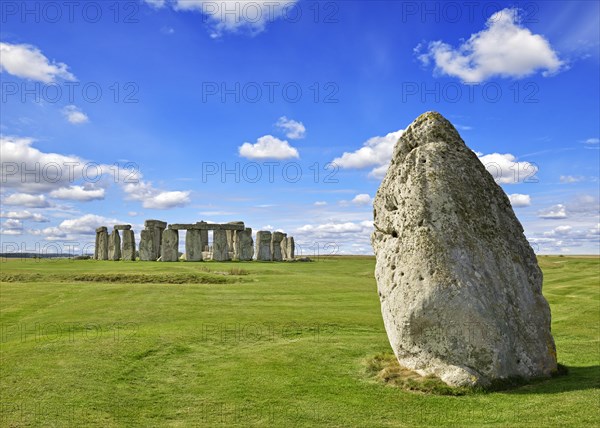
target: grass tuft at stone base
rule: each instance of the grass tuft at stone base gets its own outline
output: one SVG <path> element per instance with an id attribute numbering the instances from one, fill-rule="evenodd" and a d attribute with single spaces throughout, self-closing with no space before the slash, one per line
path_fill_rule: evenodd
<path id="1" fill-rule="evenodd" d="M 461 396 L 469 394 L 482 393 L 507 390 L 547 380 L 549 378 L 537 379 L 512 378 L 493 381 L 488 387 L 453 387 L 448 385 L 434 375 L 422 376 L 415 372 L 399 365 L 398 361 L 393 353 L 379 353 L 365 360 L 365 369 L 367 377 L 381 383 L 409 391 L 425 393 L 435 395 L 440 395 Z M 558 368 L 552 377 L 564 376 L 568 374 L 568 368 L 562 364 L 558 364 Z"/>

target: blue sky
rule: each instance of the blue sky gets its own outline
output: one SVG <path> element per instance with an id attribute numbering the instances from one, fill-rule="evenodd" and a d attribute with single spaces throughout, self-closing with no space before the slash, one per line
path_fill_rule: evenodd
<path id="1" fill-rule="evenodd" d="M 255 230 L 282 230 L 294 236 L 302 253 L 371 253 L 372 199 L 383 176 L 395 141 L 418 114 L 435 109 L 448 118 L 506 191 L 537 253 L 599 253 L 598 211 L 600 148 L 599 2 L 547 2 L 239 1 L 141 1 L 83 2 L 70 8 L 61 2 L 2 2 L 1 25 L 2 242 L 4 250 L 25 249 L 86 248 L 96 226 L 130 222 L 138 234 L 149 217 L 174 222 L 242 220 Z"/>

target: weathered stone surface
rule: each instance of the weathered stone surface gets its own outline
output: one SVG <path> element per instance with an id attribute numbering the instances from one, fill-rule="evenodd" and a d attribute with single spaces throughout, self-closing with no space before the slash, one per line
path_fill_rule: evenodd
<path id="1" fill-rule="evenodd" d="M 161 255 L 162 235 L 168 223 L 158 220 L 146 220 L 144 224 L 146 229 L 152 231 L 153 244 L 151 246 L 147 246 L 152 248 L 153 252 L 151 260 L 157 260 Z"/>
<path id="2" fill-rule="evenodd" d="M 243 223 L 242 225 L 234 224 L 221 224 L 199 223 L 195 223 L 193 224 L 170 224 L 168 229 L 177 230 L 195 230 L 193 229 L 202 230 L 226 230 L 230 231 L 237 230 L 243 230 L 244 228 Z"/>
<path id="3" fill-rule="evenodd" d="M 101 227 L 100 227 L 96 229 L 96 233 L 105 232 L 107 232 L 107 227 L 103 226 Z"/>
<path id="4" fill-rule="evenodd" d="M 147 229 L 156 227 L 157 228 L 165 229 L 167 226 L 167 222 L 156 220 L 151 219 L 149 220 L 145 220 L 144 225 Z"/>
<path id="5" fill-rule="evenodd" d="M 202 235 L 201 230 L 194 229 L 190 229 L 186 231 L 185 253 L 185 257 L 186 261 L 202 261 L 202 253 L 203 249 L 206 244 L 205 241 L 202 241 Z"/>
<path id="6" fill-rule="evenodd" d="M 108 235 L 106 226 L 101 228 L 97 229 L 96 239 L 95 254 L 95 259 L 100 260 L 108 260 Z"/>
<path id="7" fill-rule="evenodd" d="M 124 230 L 122 240 L 122 260 L 131 261 L 136 261 L 136 252 L 134 232 L 131 230 Z"/>
<path id="8" fill-rule="evenodd" d="M 178 249 L 179 243 L 179 238 L 177 230 L 167 229 L 162 232 L 161 257 L 161 262 L 177 262 L 179 259 Z"/>
<path id="9" fill-rule="evenodd" d="M 231 225 L 240 226 L 242 229 L 232 230 L 226 230 L 227 240 L 230 253 L 232 253 L 232 260 L 239 260 L 239 248 L 236 241 L 237 240 L 236 233 L 239 231 L 243 231 L 245 227 L 243 221 L 235 221 L 233 222 L 228 222 L 227 225 Z"/>
<path id="10" fill-rule="evenodd" d="M 226 261 L 230 260 L 229 249 L 227 239 L 226 231 L 220 229 L 213 232 L 213 254 L 212 259 L 215 261 Z"/>
<path id="11" fill-rule="evenodd" d="M 204 229 L 200 228 L 201 238 L 202 242 L 204 243 L 203 246 L 202 250 L 203 252 L 208 251 L 208 229 Z M 195 225 L 202 225 L 207 224 L 206 222 L 202 221 L 195 223 Z M 204 261 L 205 260 L 207 259 L 203 257 Z"/>
<path id="12" fill-rule="evenodd" d="M 169 224 L 168 229 L 177 230 L 187 230 L 196 229 L 198 228 L 196 224 Z"/>
<path id="13" fill-rule="evenodd" d="M 285 234 L 280 232 L 272 232 L 271 251 L 272 261 L 283 261 L 283 256 L 281 246 L 282 241 L 285 237 Z"/>
<path id="14" fill-rule="evenodd" d="M 108 259 L 113 261 L 117 261 L 121 259 L 121 242 L 120 235 L 118 230 L 113 230 L 108 238 Z"/>
<path id="15" fill-rule="evenodd" d="M 285 248 L 285 255 L 284 260 L 294 260 L 295 256 L 295 245 L 294 238 L 292 237 L 286 237 L 282 243 L 282 248 Z"/>
<path id="16" fill-rule="evenodd" d="M 114 230 L 131 230 L 132 226 L 128 224 L 127 225 L 123 224 L 124 225 L 116 225 L 114 226 Z"/>
<path id="17" fill-rule="evenodd" d="M 254 244 L 252 236 L 252 228 L 246 228 L 242 231 L 236 232 L 236 245 L 238 249 L 238 260 L 243 261 L 252 261 L 254 254 Z"/>
<path id="18" fill-rule="evenodd" d="M 281 249 L 282 260 L 287 260 L 288 258 L 287 249 L 288 251 L 287 244 L 287 234 L 284 233 L 284 235 L 280 245 Z"/>
<path id="19" fill-rule="evenodd" d="M 258 231 L 256 237 L 256 259 L 259 261 L 272 261 L 271 248 L 272 233 L 269 231 Z"/>
<path id="20" fill-rule="evenodd" d="M 450 385 L 485 385 L 493 380 L 516 376 L 527 378 L 550 375 L 557 367 L 554 341 L 550 331 L 550 308 L 542 294 L 542 275 L 535 256 L 505 194 L 472 151 L 466 146 L 453 126 L 438 113 L 429 112 L 418 117 L 406 130 L 396 145 L 390 166 L 374 200 L 374 232 L 371 240 L 377 259 L 375 271 L 385 327 L 392 347 L 401 365 L 425 375 L 434 374 Z"/>
<path id="21" fill-rule="evenodd" d="M 156 261 L 157 257 L 156 256 L 157 251 L 155 249 L 154 229 L 143 229 L 140 234 L 139 255 L 140 261 Z"/>

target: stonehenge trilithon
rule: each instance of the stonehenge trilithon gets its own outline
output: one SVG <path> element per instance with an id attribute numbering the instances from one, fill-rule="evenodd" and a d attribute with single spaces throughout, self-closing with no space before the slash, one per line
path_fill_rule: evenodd
<path id="1" fill-rule="evenodd" d="M 256 260 L 261 261 L 272 261 L 271 248 L 272 233 L 269 231 L 258 231 L 256 237 Z"/>
<path id="2" fill-rule="evenodd" d="M 283 261 L 283 257 L 281 245 L 283 240 L 286 236 L 280 232 L 273 232 L 272 234 L 271 249 L 271 253 L 272 261 Z"/>
<path id="3" fill-rule="evenodd" d="M 374 228 L 372 243 L 376 256 L 375 272 L 384 323 L 391 346 L 400 364 L 423 375 L 434 375 L 450 385 L 488 385 L 496 380 L 548 376 L 557 369 L 555 344 L 550 329 L 551 323 L 550 308 L 542 293 L 542 274 L 534 252 L 523 234 L 523 229 L 512 209 L 509 199 L 472 150 L 467 147 L 452 124 L 438 113 L 428 112 L 418 117 L 404 132 L 395 146 L 391 163 L 374 199 Z"/>
<path id="4" fill-rule="evenodd" d="M 117 261 L 121 259 L 121 241 L 119 231 L 115 228 L 111 233 L 108 238 L 108 259 L 112 261 Z"/>
<path id="5" fill-rule="evenodd" d="M 94 258 L 97 260 L 108 260 L 108 235 L 107 228 L 103 226 L 96 229 L 96 234 L 95 251 Z"/>
<path id="6" fill-rule="evenodd" d="M 136 261 L 136 252 L 134 232 L 128 229 L 123 230 L 122 245 L 122 260 L 131 261 Z"/>
<path id="7" fill-rule="evenodd" d="M 166 222 L 158 220 L 146 220 L 144 224 L 145 228 L 141 233 L 140 246 L 140 260 L 145 261 L 156 261 L 161 255 L 162 234 L 167 225 Z"/>
<path id="8" fill-rule="evenodd" d="M 161 252 L 161 256 L 160 260 L 163 262 L 177 262 L 179 259 L 178 248 L 179 244 L 179 240 L 178 231 L 173 229 L 167 229 L 162 232 Z"/>

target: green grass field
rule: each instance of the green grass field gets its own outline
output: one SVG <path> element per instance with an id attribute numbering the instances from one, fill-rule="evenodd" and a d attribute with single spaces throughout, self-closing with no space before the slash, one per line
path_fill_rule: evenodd
<path id="1" fill-rule="evenodd" d="M 364 363 L 376 354 L 390 351 L 382 320 L 373 272 L 374 257 L 343 257 L 322 259 L 313 263 L 172 263 L 35 260 L 1 261 L 1 426 L 102 427 L 274 426 L 279 427 L 313 426 L 366 427 L 407 426 L 473 426 L 590 427 L 600 425 L 600 299 L 600 265 L 598 257 L 540 257 L 540 263 L 545 275 L 544 292 L 552 308 L 552 326 L 560 362 L 569 368 L 569 374 L 507 391 L 451 396 L 427 395 L 384 385 L 367 376 Z"/>

